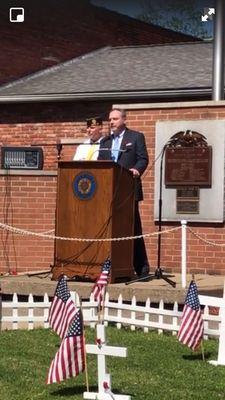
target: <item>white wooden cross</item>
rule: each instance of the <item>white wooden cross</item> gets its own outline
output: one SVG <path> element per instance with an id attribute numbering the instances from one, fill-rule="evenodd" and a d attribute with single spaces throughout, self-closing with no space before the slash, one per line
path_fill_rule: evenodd
<path id="1" fill-rule="evenodd" d="M 199 295 L 199 298 L 200 304 L 211 306 L 220 307 L 220 311 L 221 321 L 219 331 L 219 341 L 218 356 L 217 360 L 210 360 L 209 363 L 213 365 L 225 365 L 225 283 L 224 281 L 223 298 L 219 298 L 211 296 L 209 296 Z"/>
<path id="2" fill-rule="evenodd" d="M 107 346 L 105 336 L 105 326 L 102 324 L 97 324 L 97 344 L 86 344 L 86 352 L 90 354 L 97 354 L 98 376 L 98 393 L 92 392 L 83 392 L 83 399 L 104 400 L 129 400 L 131 399 L 129 395 L 123 395 L 113 394 L 111 391 L 111 379 L 110 375 L 106 373 L 106 356 L 127 357 L 127 349 L 123 347 Z"/>

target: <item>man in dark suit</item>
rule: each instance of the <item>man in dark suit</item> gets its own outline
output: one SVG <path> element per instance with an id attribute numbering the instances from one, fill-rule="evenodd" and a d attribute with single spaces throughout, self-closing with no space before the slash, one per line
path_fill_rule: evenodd
<path id="1" fill-rule="evenodd" d="M 135 236 L 142 235 L 142 228 L 138 205 L 139 201 L 143 200 L 143 194 L 141 180 L 141 176 L 147 167 L 148 163 L 148 155 L 145 140 L 143 133 L 131 130 L 126 127 L 126 112 L 121 109 L 112 109 L 109 115 L 109 120 L 111 133 L 101 141 L 99 152 L 98 160 L 113 160 L 130 171 L 135 179 L 135 215 L 134 234 Z M 149 265 L 145 245 L 143 238 L 134 240 L 134 269 L 137 275 L 141 277 L 149 274 Z"/>

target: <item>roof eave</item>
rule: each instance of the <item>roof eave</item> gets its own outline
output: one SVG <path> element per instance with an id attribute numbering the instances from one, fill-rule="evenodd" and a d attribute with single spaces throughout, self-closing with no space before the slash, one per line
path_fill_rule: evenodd
<path id="1" fill-rule="evenodd" d="M 196 88 L 174 89 L 153 90 L 137 91 L 119 91 L 97 92 L 68 93 L 52 94 L 39 94 L 11 95 L 0 95 L 0 104 L 15 103 L 49 102 L 80 101 L 114 100 L 137 99 L 142 100 L 152 98 L 156 99 L 159 98 L 173 98 L 203 96 L 211 95 L 212 91 L 212 87 L 206 87 L 204 88 Z"/>

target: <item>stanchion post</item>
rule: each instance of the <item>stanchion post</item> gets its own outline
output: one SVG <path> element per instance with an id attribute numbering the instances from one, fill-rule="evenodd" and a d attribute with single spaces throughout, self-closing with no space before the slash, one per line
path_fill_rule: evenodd
<path id="1" fill-rule="evenodd" d="M 187 237 L 186 233 L 187 229 L 187 221 L 185 220 L 181 220 L 182 229 L 181 242 L 181 278 L 182 288 L 186 288 L 186 282 L 187 264 L 187 248 L 186 243 Z"/>

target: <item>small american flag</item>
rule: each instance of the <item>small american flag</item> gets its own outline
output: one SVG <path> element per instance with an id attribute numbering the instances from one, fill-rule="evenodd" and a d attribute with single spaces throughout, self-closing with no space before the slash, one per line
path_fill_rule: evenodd
<path id="1" fill-rule="evenodd" d="M 101 273 L 94 286 L 92 290 L 92 292 L 94 296 L 95 301 L 96 301 L 100 304 L 104 297 L 105 291 L 105 289 L 108 283 L 110 270 L 111 268 L 111 262 L 109 258 L 107 258 L 102 267 Z"/>
<path id="2" fill-rule="evenodd" d="M 63 339 L 73 318 L 77 310 L 73 301 L 70 293 L 68 287 L 67 282 L 64 276 L 62 276 L 59 281 L 56 289 L 55 293 L 49 312 L 49 319 L 48 317 L 50 327 Z"/>
<path id="3" fill-rule="evenodd" d="M 77 376 L 80 373 L 84 371 L 85 367 L 85 344 L 83 332 L 83 322 L 81 310 L 78 310 L 69 328 L 65 337 L 62 341 L 60 347 L 51 363 L 47 379 L 47 384 L 51 384 L 53 383 L 60 382 L 66 379 Z"/>
<path id="4" fill-rule="evenodd" d="M 203 337 L 204 325 L 200 305 L 196 283 L 192 280 L 189 287 L 186 298 L 182 316 L 181 325 L 178 334 L 178 338 L 180 342 L 186 345 L 192 349 L 192 350 L 196 350 L 199 346 Z"/>

